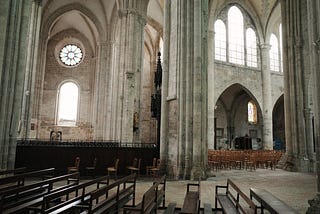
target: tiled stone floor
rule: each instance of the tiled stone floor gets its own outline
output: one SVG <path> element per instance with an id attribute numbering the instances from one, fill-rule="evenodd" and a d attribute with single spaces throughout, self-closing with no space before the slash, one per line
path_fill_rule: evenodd
<path id="1" fill-rule="evenodd" d="M 210 203 L 214 208 L 215 185 L 225 185 L 228 178 L 234 181 L 240 188 L 243 192 L 249 196 L 249 187 L 264 188 L 266 189 L 295 209 L 300 213 L 306 213 L 309 205 L 307 201 L 314 197 L 316 193 L 316 174 L 311 174 L 285 171 L 280 169 L 273 170 L 267 169 L 257 169 L 256 171 L 236 170 L 229 170 L 214 172 L 215 177 L 209 177 L 207 180 L 201 181 L 201 206 L 202 208 L 204 203 Z M 166 205 L 171 202 L 176 202 L 178 207 L 182 207 L 183 200 L 185 195 L 187 183 L 192 181 L 171 181 L 167 181 L 166 196 Z M 145 178 L 141 178 L 137 183 L 137 202 L 140 201 L 142 195 L 151 185 L 151 181 Z"/>
<path id="2" fill-rule="evenodd" d="M 214 209 L 215 204 L 214 200 L 215 194 L 215 185 L 225 185 L 228 178 L 229 178 L 249 197 L 249 189 L 250 187 L 266 189 L 295 209 L 300 213 L 306 213 L 309 206 L 308 200 L 313 199 L 316 193 L 316 175 L 308 173 L 290 172 L 279 169 L 274 170 L 266 169 L 258 169 L 254 171 L 238 170 L 229 170 L 215 171 L 213 172 L 214 176 L 210 177 L 206 180 L 201 181 L 201 206 L 202 208 L 204 203 L 210 203 Z M 182 207 L 183 202 L 188 182 L 197 182 L 195 181 L 180 180 L 178 181 L 168 179 L 166 189 L 166 206 L 171 202 L 177 203 L 177 207 Z M 149 177 L 142 177 L 137 180 L 136 193 L 136 203 L 140 202 L 143 194 L 152 184 L 153 179 Z M 85 182 L 87 178 L 81 178 L 80 182 Z"/>

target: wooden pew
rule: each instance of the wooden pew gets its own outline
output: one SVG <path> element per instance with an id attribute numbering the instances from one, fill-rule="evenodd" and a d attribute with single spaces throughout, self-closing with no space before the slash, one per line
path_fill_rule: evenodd
<path id="1" fill-rule="evenodd" d="M 272 213 L 277 214 L 277 213 L 282 214 L 282 213 L 291 214 L 291 213 L 294 214 L 299 213 L 284 202 L 266 190 L 262 189 L 252 188 L 250 188 L 250 198 L 252 201 L 252 197 L 253 198 L 259 202 L 261 210 L 261 213 L 263 213 L 265 209 Z"/>
<path id="2" fill-rule="evenodd" d="M 49 213 L 54 214 L 52 213 L 75 212 L 77 210 L 81 210 L 83 204 L 88 203 L 89 197 L 89 193 L 94 190 L 100 188 L 100 184 L 109 185 L 109 176 L 103 176 L 77 185 L 62 189 L 49 194 L 45 195 L 41 206 L 41 213 L 45 214 Z M 96 188 L 91 187 L 96 184 Z M 63 198 L 63 200 L 60 199 Z"/>
<path id="3" fill-rule="evenodd" d="M 0 176 L 11 174 L 13 174 L 13 175 L 22 173 L 26 172 L 27 168 L 25 167 L 19 167 L 21 168 L 17 168 L 9 170 L 0 170 Z"/>
<path id="4" fill-rule="evenodd" d="M 186 195 L 184 199 L 183 206 L 180 213 L 199 213 L 200 207 L 200 182 L 199 180 L 197 184 L 193 183 L 188 183 L 187 186 L 187 191 Z M 197 188 L 196 191 L 191 191 L 191 188 L 192 186 Z"/>
<path id="5" fill-rule="evenodd" d="M 158 184 L 157 189 L 157 197 L 156 195 L 157 203 L 157 208 L 165 208 L 165 200 L 166 184 L 166 175 L 163 175 L 162 177 L 153 182 L 153 184 Z"/>
<path id="6" fill-rule="evenodd" d="M 227 181 L 227 185 L 225 186 L 216 185 L 215 198 L 215 209 L 217 210 L 221 210 L 225 213 L 240 213 L 255 214 L 256 212 L 256 205 L 238 188 L 229 178 Z M 219 192 L 219 189 L 223 189 L 225 190 L 223 193 Z M 218 208 L 217 202 L 219 202 L 221 208 Z"/>
<path id="7" fill-rule="evenodd" d="M 60 190 L 79 183 L 79 173 L 74 173 L 72 174 L 68 174 L 33 183 L 31 184 L 14 188 L 1 192 L 0 201 L 0 213 L 11 213 L 24 212 L 28 211 L 31 207 L 35 207 L 41 204 L 43 200 L 44 195 L 48 194 L 52 192 Z M 54 188 L 56 182 L 66 181 L 66 184 L 62 185 L 59 183 L 58 187 Z"/>
<path id="8" fill-rule="evenodd" d="M 117 180 L 115 182 L 103 187 L 101 187 L 89 193 L 89 198 L 88 202 L 82 205 L 83 212 L 81 212 L 82 214 L 87 213 L 91 214 L 92 213 L 118 213 L 121 208 L 130 201 L 133 201 L 131 206 L 135 206 L 135 199 L 136 177 L 138 176 L 134 173 L 130 175 Z"/>
<path id="9" fill-rule="evenodd" d="M 50 168 L 41 170 L 35 171 L 33 171 L 15 175 L 10 176 L 6 177 L 0 178 L 0 196 L 2 192 L 15 187 L 23 186 L 26 178 L 35 177 L 43 177 L 49 175 L 53 175 L 55 170 L 55 168 Z"/>
<path id="10" fill-rule="evenodd" d="M 159 183 L 154 183 L 143 195 L 142 200 L 139 204 L 134 207 L 124 207 L 123 212 L 124 214 L 131 213 L 153 213 L 153 212 L 155 213 L 157 209 L 157 191 Z"/>

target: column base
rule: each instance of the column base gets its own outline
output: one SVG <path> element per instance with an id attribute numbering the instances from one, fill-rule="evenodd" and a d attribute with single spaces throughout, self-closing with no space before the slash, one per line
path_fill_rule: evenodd
<path id="1" fill-rule="evenodd" d="M 205 170 L 202 167 L 198 166 L 193 166 L 192 170 L 191 171 L 191 180 L 199 180 L 197 179 L 203 180 L 207 179 L 207 175 Z"/>
<path id="2" fill-rule="evenodd" d="M 307 211 L 306 213 L 309 214 L 316 214 L 320 213 L 320 193 L 317 193 L 317 194 L 314 199 L 308 200 L 308 202 L 310 206 Z"/>

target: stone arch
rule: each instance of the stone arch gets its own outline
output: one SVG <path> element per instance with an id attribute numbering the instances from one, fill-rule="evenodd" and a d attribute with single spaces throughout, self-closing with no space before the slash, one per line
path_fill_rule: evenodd
<path id="1" fill-rule="evenodd" d="M 273 139 L 275 143 L 274 147 L 276 148 L 274 149 L 285 149 L 285 141 L 286 143 L 285 136 L 285 123 L 284 104 L 284 95 L 282 94 L 277 100 L 274 106 L 273 107 L 272 117 L 273 129 Z"/>
<path id="2" fill-rule="evenodd" d="M 252 137 L 257 139 L 262 137 L 262 128 L 261 124 L 263 124 L 262 112 L 259 104 L 257 100 L 253 94 L 245 87 L 239 83 L 235 83 L 225 88 L 221 94 L 220 93 L 216 102 L 214 113 L 217 126 L 218 129 L 222 129 L 224 134 L 223 135 L 222 142 L 227 142 L 228 148 L 223 149 L 228 149 L 232 147 L 231 143 L 234 138 L 237 137 L 243 136 L 247 134 Z M 256 124 L 251 124 L 248 122 L 248 118 L 247 114 L 248 110 L 248 102 L 251 101 L 255 104 L 257 108 L 258 120 Z M 218 145 L 223 145 L 223 143 L 217 141 Z"/>
<path id="3" fill-rule="evenodd" d="M 99 20 L 91 10 L 81 4 L 77 3 L 74 3 L 63 6 L 55 11 L 43 22 L 42 21 L 41 31 L 44 35 L 50 36 L 48 35 L 53 24 L 59 17 L 68 12 L 74 10 L 79 11 L 91 20 L 94 24 L 97 30 L 101 40 L 106 37 L 106 33 L 103 29 L 101 22 Z M 98 37 L 97 40 L 99 41 Z"/>
<path id="4" fill-rule="evenodd" d="M 209 30 L 211 26 L 213 28 L 214 23 L 219 15 L 221 11 L 232 6 L 238 6 L 241 11 L 246 13 L 245 15 L 250 19 L 255 28 L 256 34 L 257 32 L 257 37 L 258 41 L 263 41 L 263 37 L 264 33 L 259 16 L 255 11 L 255 9 L 249 4 L 245 2 L 247 1 L 241 0 L 229 0 L 231 1 L 226 1 L 222 4 L 219 5 L 217 0 L 216 2 L 211 4 L 209 11 Z"/>
<path id="5" fill-rule="evenodd" d="M 267 21 L 266 28 L 265 42 L 268 43 L 271 35 L 273 32 L 277 37 L 279 40 L 279 33 L 274 30 L 278 30 L 279 25 L 281 22 L 281 5 L 279 1 L 277 4 L 275 4 L 270 13 Z M 275 27 L 276 25 L 276 29 Z"/>

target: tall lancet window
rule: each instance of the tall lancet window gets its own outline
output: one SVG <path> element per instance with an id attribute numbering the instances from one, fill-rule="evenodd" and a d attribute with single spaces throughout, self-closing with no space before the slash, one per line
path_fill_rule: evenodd
<path id="1" fill-rule="evenodd" d="M 79 89 L 77 85 L 75 83 L 71 82 L 67 82 L 63 84 L 62 84 L 58 92 L 58 106 L 57 123 L 58 125 L 67 126 L 75 126 L 76 124 L 78 112 L 78 107 Z"/>
<path id="2" fill-rule="evenodd" d="M 257 108 L 255 104 L 254 105 L 253 101 L 249 101 L 248 104 L 248 122 L 254 124 L 258 123 L 257 122 Z"/>
<path id="3" fill-rule="evenodd" d="M 228 14 L 228 28 L 229 48 L 229 62 L 238 64 L 243 65 L 244 65 L 244 33 L 243 16 L 240 10 L 240 9 L 235 6 L 233 6 L 229 9 Z"/>
<path id="4" fill-rule="evenodd" d="M 279 29 L 279 41 L 280 39 L 279 43 L 280 45 L 279 44 L 280 48 L 280 60 L 281 70 L 283 73 L 283 58 L 282 43 L 282 26 L 280 22 Z"/>
<path id="5" fill-rule="evenodd" d="M 225 25 L 222 20 L 218 19 L 215 23 L 214 25 L 215 35 L 215 59 L 218 60 L 222 61 L 226 61 L 226 29 Z"/>
<path id="6" fill-rule="evenodd" d="M 278 41 L 277 37 L 273 34 L 271 34 L 270 41 L 271 48 L 270 49 L 270 70 L 279 72 L 279 50 Z"/>
<path id="7" fill-rule="evenodd" d="M 256 35 L 253 29 L 252 28 L 248 28 L 246 31 L 246 45 L 247 55 L 246 53 L 247 59 L 247 66 L 253 67 L 257 67 L 257 42 Z"/>

